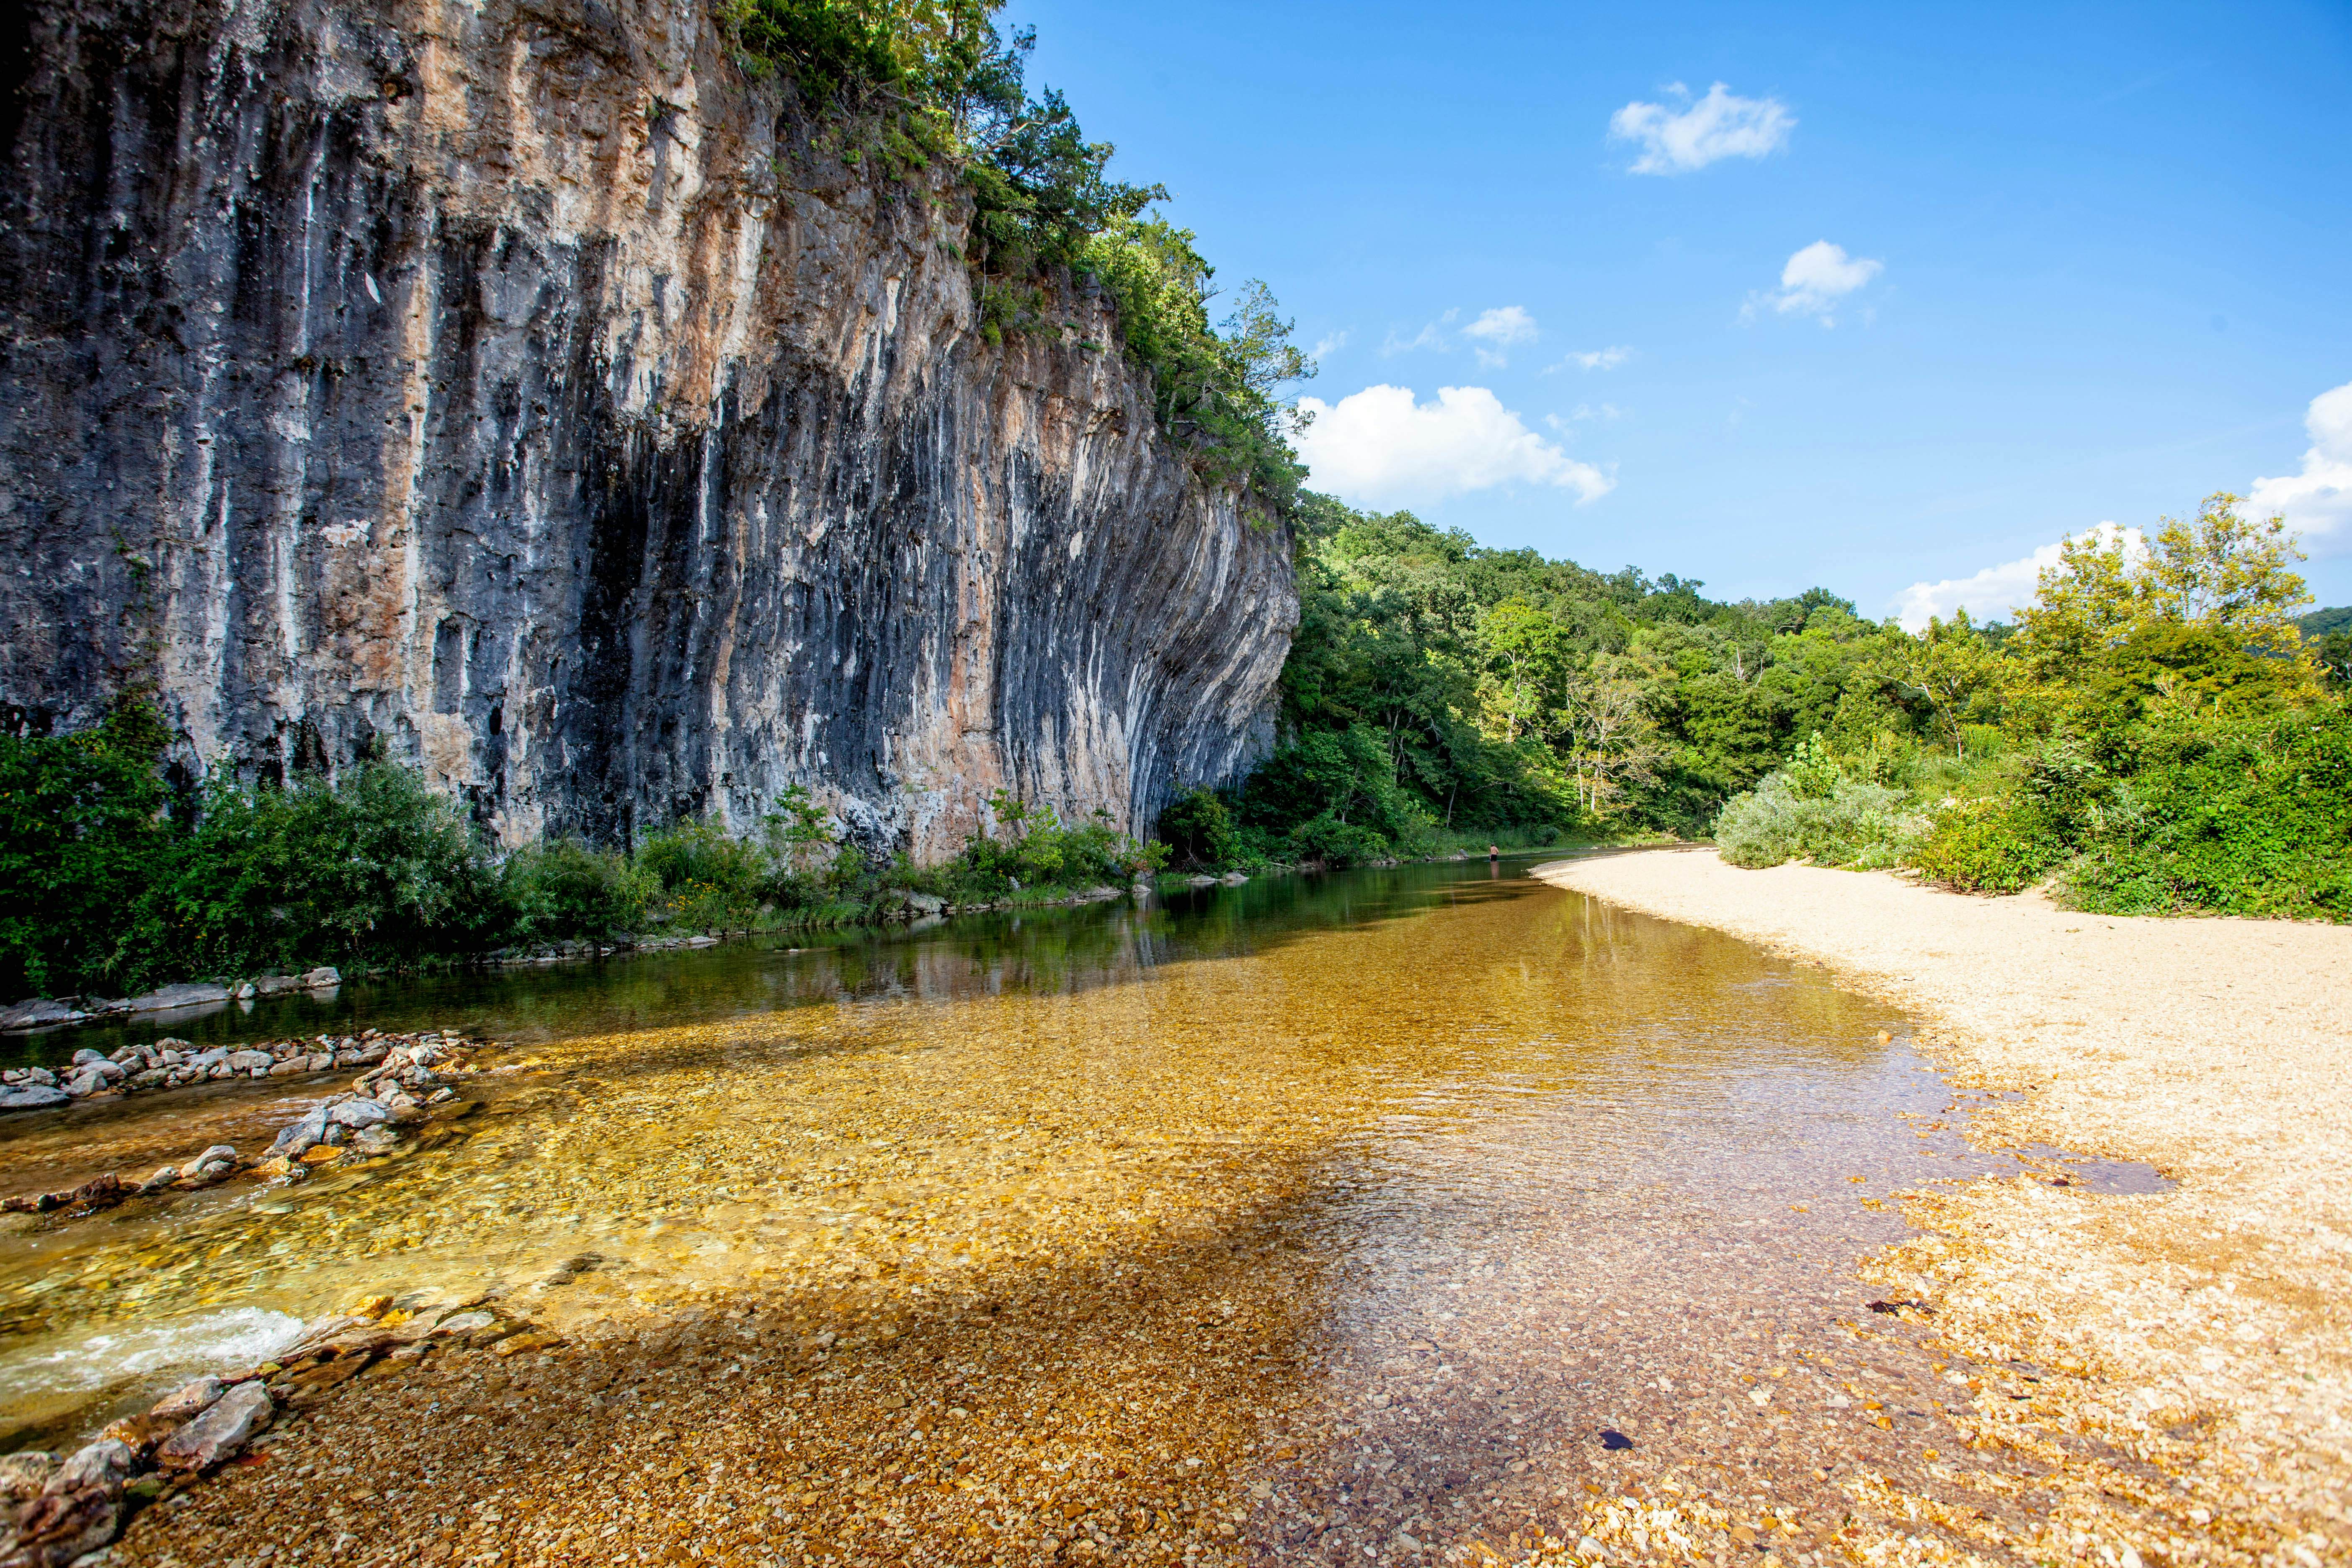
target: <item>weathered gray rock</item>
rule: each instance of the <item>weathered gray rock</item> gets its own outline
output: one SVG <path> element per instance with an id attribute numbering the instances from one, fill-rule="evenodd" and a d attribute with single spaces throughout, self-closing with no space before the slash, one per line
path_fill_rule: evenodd
<path id="1" fill-rule="evenodd" d="M 1139 831 L 1178 783 L 1224 783 L 1272 742 L 1274 686 L 1297 613 L 1286 537 L 1252 525 L 1156 426 L 1148 375 L 1123 357 L 1105 301 L 1082 285 L 1053 303 L 1056 329 L 987 342 L 965 263 L 970 200 L 943 167 L 899 181 L 872 159 L 846 166 L 778 79 L 747 80 L 709 0 L 415 8 L 392 0 L 25 0 L 23 65 L 8 79 L 14 160 L 0 190 L 0 702 L 51 728 L 89 722 L 131 668 L 149 674 L 195 769 L 221 761 L 267 777 L 382 754 L 422 768 L 509 842 L 563 829 L 610 840 L 688 813 L 755 825 L 787 785 L 806 783 L 861 842 L 931 858 L 960 847 L 994 787 Z"/>
<path id="2" fill-rule="evenodd" d="M 70 1103 L 72 1097 L 67 1090 L 45 1085 L 26 1083 L 0 1089 L 0 1111 L 48 1109 Z"/>
<path id="3" fill-rule="evenodd" d="M 391 1112 L 383 1103 L 371 1099 L 352 1098 L 335 1104 L 329 1108 L 326 1114 L 327 1122 L 331 1125 L 340 1125 L 354 1131 L 377 1126 L 390 1120 Z"/>
<path id="4" fill-rule="evenodd" d="M 107 1059 L 101 1053 L 88 1047 L 76 1050 L 71 1059 L 73 1066 L 78 1068 L 90 1063 Z"/>
<path id="5" fill-rule="evenodd" d="M 265 1427 L 274 1414 L 274 1405 L 264 1384 L 257 1378 L 233 1386 L 160 1446 L 156 1452 L 157 1465 L 169 1469 L 204 1469 L 234 1456 L 254 1434 Z"/>
<path id="6" fill-rule="evenodd" d="M 152 1406 L 150 1414 L 166 1418 L 184 1420 L 194 1417 L 220 1398 L 226 1386 L 219 1377 L 205 1375 L 184 1385 Z"/>
<path id="7" fill-rule="evenodd" d="M 65 1493 L 44 1493 L 34 1500 L 16 1522 L 4 1563 L 7 1568 L 59 1568 L 111 1542 L 121 1528 L 121 1500 L 119 1488 L 89 1487 Z"/>
<path id="8" fill-rule="evenodd" d="M 341 978 L 339 970 L 332 966 L 320 966 L 305 973 L 299 980 L 305 989 L 315 990 L 330 989 L 340 985 Z"/>
<path id="9" fill-rule="evenodd" d="M 119 1489 L 130 1478 L 137 1459 L 129 1446 L 117 1439 L 104 1438 L 84 1446 L 63 1462 L 45 1484 L 44 1492 L 57 1494 L 95 1487 Z"/>
<path id="10" fill-rule="evenodd" d="M 259 1069 L 266 1070 L 274 1065 L 274 1059 L 268 1051 L 245 1049 L 231 1052 L 225 1058 L 225 1064 L 235 1071 L 243 1073 Z"/>
<path id="11" fill-rule="evenodd" d="M 225 986 L 209 983 L 188 983 L 163 987 L 154 992 L 129 999 L 127 1006 L 132 1012 L 169 1010 L 175 1008 L 225 1003 L 230 999 L 229 990 Z M 187 1041 L 176 1042 L 181 1048 L 186 1048 Z"/>
<path id="12" fill-rule="evenodd" d="M 31 999 L 18 1004 L 0 1013 L 0 1032 L 16 1032 L 52 1026 L 78 1021 L 89 1016 L 81 1010 L 49 999 Z"/>

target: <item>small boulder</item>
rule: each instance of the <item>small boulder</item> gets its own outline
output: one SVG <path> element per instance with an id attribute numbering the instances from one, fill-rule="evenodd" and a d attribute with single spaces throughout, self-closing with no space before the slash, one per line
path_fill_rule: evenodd
<path id="1" fill-rule="evenodd" d="M 181 1422 L 173 1418 L 147 1413 L 121 1417 L 110 1423 L 102 1433 L 103 1436 L 121 1443 L 135 1455 L 143 1457 L 177 1428 Z"/>
<path id="2" fill-rule="evenodd" d="M 69 1104 L 74 1097 L 64 1089 L 30 1082 L 0 1089 L 0 1111 L 49 1109 Z"/>
<path id="3" fill-rule="evenodd" d="M 135 1457 L 130 1446 L 119 1439 L 103 1437 L 76 1451 L 53 1473 L 44 1486 L 44 1493 L 55 1495 L 97 1486 L 118 1490 L 134 1468 Z"/>
<path id="4" fill-rule="evenodd" d="M 150 1415 L 177 1421 L 190 1419 L 205 1410 L 221 1397 L 227 1386 L 217 1376 L 206 1375 L 194 1380 L 156 1404 L 151 1410 Z"/>
<path id="5" fill-rule="evenodd" d="M 45 1493 L 34 1500 L 16 1525 L 6 1563 L 12 1568 L 59 1568 L 110 1543 L 120 1531 L 122 1503 L 119 1489 L 90 1487 L 62 1493 Z"/>
<path id="6" fill-rule="evenodd" d="M 235 1455 L 253 1435 L 265 1427 L 275 1412 L 268 1389 L 257 1379 L 234 1386 L 166 1440 L 156 1452 L 157 1464 L 169 1469 L 195 1470 L 206 1469 Z"/>
<path id="7" fill-rule="evenodd" d="M 21 1003 L 0 1013 L 0 1032 L 24 1031 L 79 1021 L 87 1015 L 79 1009 L 50 999 L 34 999 Z"/>
<path id="8" fill-rule="evenodd" d="M 379 1125 L 391 1119 L 391 1113 L 385 1106 L 374 1100 L 353 1098 L 334 1105 L 327 1110 L 326 1119 L 329 1123 L 357 1131 Z"/>
<path id="9" fill-rule="evenodd" d="M 305 989 L 319 990 L 338 986 L 341 981 L 339 970 L 331 966 L 320 966 L 307 972 L 299 978 Z"/>
<path id="10" fill-rule="evenodd" d="M 138 1186 L 136 1191 L 139 1195 L 146 1195 L 168 1186 L 179 1180 L 180 1171 L 177 1166 L 166 1165 L 160 1168 Z"/>
<path id="11" fill-rule="evenodd" d="M 78 1068 L 91 1063 L 107 1059 L 104 1055 L 92 1048 L 86 1047 L 76 1050 L 71 1059 L 73 1066 Z"/>

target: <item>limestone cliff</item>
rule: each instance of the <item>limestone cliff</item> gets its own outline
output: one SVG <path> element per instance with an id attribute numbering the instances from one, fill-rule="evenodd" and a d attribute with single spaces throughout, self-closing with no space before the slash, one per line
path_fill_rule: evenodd
<path id="1" fill-rule="evenodd" d="M 957 845 L 992 787 L 1143 827 L 1175 784 L 1229 779 L 1270 742 L 1270 696 L 1297 613 L 1286 541 L 1198 481 L 1152 420 L 1146 380 L 1118 353 L 1099 300 L 1070 301 L 1079 331 L 990 343 L 976 331 L 961 190 L 940 173 L 896 180 L 740 69 L 703 0 L 36 0 L 9 23 L 28 44 L 0 97 L 0 699 L 20 728 L 84 723 L 126 680 L 152 679 L 194 766 L 225 759 L 264 776 L 381 754 L 419 765 L 510 841 L 553 830 L 611 838 L 685 815 L 754 819 L 789 783 L 808 783 L 868 841 L 933 856 Z"/>

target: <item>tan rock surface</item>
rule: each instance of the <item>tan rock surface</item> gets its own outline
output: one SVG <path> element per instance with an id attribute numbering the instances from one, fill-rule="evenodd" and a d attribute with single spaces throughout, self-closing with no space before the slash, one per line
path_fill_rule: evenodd
<path id="1" fill-rule="evenodd" d="M 1541 868 L 1546 881 L 1666 919 L 1709 926 L 1828 966 L 1843 983 L 1899 1001 L 1927 1023 L 1920 1043 L 1961 1086 L 2018 1092 L 1975 1112 L 1967 1134 L 1988 1150 L 2039 1142 L 2084 1155 L 2150 1163 L 2179 1185 L 2159 1194 L 2121 1197 L 2041 1181 L 1983 1182 L 1914 1194 L 1906 1212 L 1925 1234 L 1878 1259 L 1871 1276 L 1935 1304 L 1944 1336 L 1972 1355 L 2005 1354 L 2081 1373 L 2060 1400 L 2039 1396 L 2021 1410 L 1993 1389 L 1976 1399 L 1984 1440 L 2032 1448 L 2036 1427 L 2095 1432 L 2125 1453 L 2158 1464 L 2210 1520 L 2210 1540 L 2151 1543 L 2179 1560 L 2255 1557 L 2282 1563 L 2352 1560 L 2346 1478 L 2352 1473 L 2352 930 L 2301 923 L 2114 917 L 2068 912 L 2034 895 L 1994 900 L 1946 893 L 1887 875 L 1797 866 L 1745 872 L 1700 849 L 1595 857 Z"/>

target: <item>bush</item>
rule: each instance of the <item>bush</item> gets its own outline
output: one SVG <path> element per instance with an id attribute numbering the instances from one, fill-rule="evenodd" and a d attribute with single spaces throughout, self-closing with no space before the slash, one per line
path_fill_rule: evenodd
<path id="1" fill-rule="evenodd" d="M 1800 771 L 1806 793 L 1783 771 L 1767 775 L 1754 790 L 1734 797 L 1717 816 L 1713 834 L 1723 859 L 1736 866 L 1759 869 L 1800 858 L 1824 865 L 1881 868 L 1895 863 L 1904 822 L 1901 792 L 1836 774 L 1824 783 Z"/>
<path id="2" fill-rule="evenodd" d="M 2141 731 L 2128 760 L 2129 776 L 2065 881 L 2069 900 L 2084 910 L 2118 913 L 2158 913 L 2194 910 L 2250 916 L 2352 920 L 2352 713 L 2334 706 L 2248 721 L 2176 718 Z"/>
<path id="3" fill-rule="evenodd" d="M 103 988 L 118 992 L 136 989 L 151 977 L 160 942 L 148 904 L 154 879 L 165 862 L 171 843 L 155 763 L 168 737 L 151 708 L 135 699 L 119 705 L 101 726 L 77 735 L 31 739 L 0 735 L 0 1001 L 29 994 L 69 994 Z"/>
<path id="4" fill-rule="evenodd" d="M 1243 856 L 1243 843 L 1225 799 L 1211 790 L 1198 786 L 1181 793 L 1160 813 L 1156 836 L 1168 847 L 1175 862 L 1198 868 L 1223 868 L 1234 865 Z"/>
<path id="5" fill-rule="evenodd" d="M 509 855 L 501 872 L 505 896 L 514 914 L 513 939 L 525 944 L 575 940 L 608 940 L 641 930 L 657 889 L 651 877 L 619 852 L 596 850 L 574 839 L 555 839 L 527 847 Z"/>
<path id="6" fill-rule="evenodd" d="M 1003 790 L 991 795 L 990 805 L 1003 837 L 976 834 L 955 859 L 919 878 L 908 868 L 900 874 L 909 885 L 923 881 L 954 902 L 974 902 L 1048 886 L 1096 885 L 1123 881 L 1155 871 L 1167 863 L 1170 851 L 1165 844 L 1142 844 L 1111 828 L 1108 812 L 1097 811 L 1087 822 L 1066 826 L 1050 805 L 1030 806 Z"/>
<path id="7" fill-rule="evenodd" d="M 1287 847 L 1292 858 L 1301 861 L 1318 861 L 1334 868 L 1342 868 L 1370 861 L 1394 858 L 1394 847 L 1386 837 L 1361 826 L 1343 823 L 1326 811 L 1292 829 L 1287 837 Z"/>
<path id="8" fill-rule="evenodd" d="M 2033 884 L 2068 855 L 2070 849 L 2060 821 L 2042 801 L 2019 794 L 1953 801 L 1932 813 L 1927 831 L 1908 847 L 1904 860 L 1928 879 L 1958 890 L 2010 893 Z"/>
<path id="9" fill-rule="evenodd" d="M 634 863 L 656 891 L 649 910 L 652 921 L 703 931 L 748 929 L 755 922 L 771 867 L 761 845 L 732 837 L 716 821 L 683 823 L 641 840 Z"/>
<path id="10" fill-rule="evenodd" d="M 383 964 L 468 955 L 500 943 L 509 914 L 491 857 L 463 813 L 406 769 L 373 763 L 334 782 L 306 781 L 289 786 L 245 786 L 220 773 L 207 784 L 194 827 L 178 847 L 163 897 L 162 914 L 179 974 L 243 975 L 331 962 Z"/>

